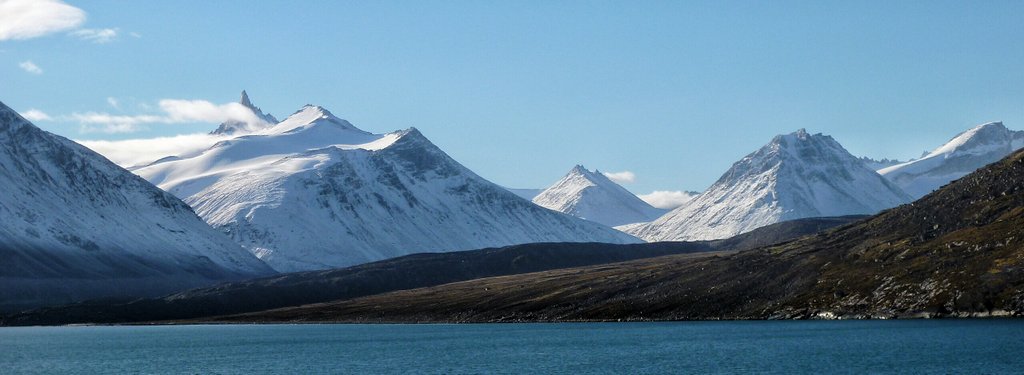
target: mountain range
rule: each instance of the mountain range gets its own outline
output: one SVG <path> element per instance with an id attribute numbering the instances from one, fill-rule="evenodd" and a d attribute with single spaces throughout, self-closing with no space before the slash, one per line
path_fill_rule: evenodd
<path id="1" fill-rule="evenodd" d="M 957 180 L 916 201 L 860 221 L 771 246 L 729 254 L 697 254 L 675 255 L 611 264 L 480 279 L 431 287 L 391 292 L 340 301 L 287 308 L 227 318 L 223 321 L 258 322 L 326 321 L 339 322 L 458 322 L 623 321 L 719 319 L 833 319 L 1021 316 L 1024 312 L 1024 179 L 1024 151 L 1020 151 Z"/>
<path id="2" fill-rule="evenodd" d="M 776 223 L 805 218 L 873 214 L 913 201 L 948 183 L 959 184 L 974 171 L 1024 146 L 1024 132 L 1010 130 L 997 121 L 972 128 L 918 159 L 903 162 L 854 157 L 830 136 L 799 131 L 780 136 L 737 162 L 712 186 L 673 210 L 656 209 L 601 173 L 577 166 L 548 189 L 503 189 L 456 162 L 415 128 L 381 134 L 366 132 L 319 106 L 307 105 L 282 121 L 256 107 L 244 90 L 238 104 L 247 119 L 226 121 L 211 133 L 223 140 L 203 151 L 166 157 L 128 172 L 80 145 L 40 130 L 0 102 L 0 180 L 9 192 L 0 199 L 0 252 L 9 260 L 1 269 L 0 311 L 97 298 L 144 297 L 187 288 L 275 273 L 331 269 L 390 259 L 416 253 L 449 252 L 541 242 L 631 244 L 645 241 L 702 241 L 728 238 Z"/>
<path id="3" fill-rule="evenodd" d="M 189 203 L 204 220 L 223 232 L 278 271 L 285 272 L 341 267 L 421 252 L 440 252 L 537 242 L 587 242 L 632 243 L 640 241 L 610 228 L 542 208 L 484 179 L 452 159 L 415 128 L 384 134 L 370 134 L 318 106 L 308 105 L 280 122 L 224 141 L 194 156 L 165 158 L 133 172 Z"/>

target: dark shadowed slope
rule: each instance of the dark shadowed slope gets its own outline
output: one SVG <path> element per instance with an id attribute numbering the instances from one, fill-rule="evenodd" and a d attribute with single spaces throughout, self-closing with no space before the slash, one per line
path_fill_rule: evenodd
<path id="1" fill-rule="evenodd" d="M 811 219 L 775 224 L 731 239 L 713 242 L 636 244 L 632 245 L 561 243 L 533 244 L 461 252 L 418 254 L 342 269 L 295 273 L 192 290 L 156 299 L 146 299 L 129 302 L 97 301 L 69 306 L 39 310 L 6 318 L 4 324 L 47 324 L 132 322 L 196 318 L 256 311 L 352 298 L 399 290 L 431 286 L 480 278 L 609 263 L 673 254 L 690 253 L 710 254 L 709 252 L 748 249 L 787 240 L 825 228 L 852 222 L 861 217 Z"/>
<path id="2" fill-rule="evenodd" d="M 707 257 L 671 256 L 615 264 L 484 279 L 429 288 L 391 293 L 336 303 L 273 311 L 225 319 L 235 321 L 506 321 L 797 318 L 1020 315 L 1024 309 L 1024 150 L 964 177 L 914 203 L 888 210 L 870 219 L 783 244 L 734 254 Z"/>
<path id="3" fill-rule="evenodd" d="M 272 270 L 227 237 L 208 226 L 183 202 L 80 145 L 36 127 L 4 104 L 0 102 L 0 312 L 18 311 L 22 309 L 71 303 L 75 301 L 107 297 L 152 297 L 183 289 L 272 274 Z"/>

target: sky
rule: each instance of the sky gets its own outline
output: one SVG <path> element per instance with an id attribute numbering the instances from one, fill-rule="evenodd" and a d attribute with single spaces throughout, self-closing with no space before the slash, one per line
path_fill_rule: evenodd
<path id="1" fill-rule="evenodd" d="M 357 1 L 100 1 L 0 0 L 0 100 L 45 129 L 75 140 L 116 141 L 206 133 L 236 108 L 231 105 L 244 88 L 260 108 L 282 119 L 308 103 L 321 105 L 365 130 L 380 133 L 414 126 L 455 159 L 492 182 L 511 187 L 532 188 L 549 186 L 577 164 L 613 173 L 634 193 L 705 189 L 736 161 L 779 135 L 801 129 L 831 135 L 855 155 L 904 159 L 917 157 L 976 124 L 1002 120 L 1010 129 L 1024 129 L 1024 1 L 866 1 L 844 2 L 798 1 Z"/>

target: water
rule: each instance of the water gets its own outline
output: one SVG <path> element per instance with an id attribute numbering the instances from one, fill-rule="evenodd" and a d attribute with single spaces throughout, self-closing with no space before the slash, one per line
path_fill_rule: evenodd
<path id="1" fill-rule="evenodd" d="M 535 373 L 874 373 L 1024 373 L 1024 320 L 918 320 L 914 321 L 695 322 L 655 323 L 507 324 L 471 325 L 270 325 L 0 328 L 0 373 L 170 373 L 223 374 L 278 373 L 302 374 L 321 373 Z"/>

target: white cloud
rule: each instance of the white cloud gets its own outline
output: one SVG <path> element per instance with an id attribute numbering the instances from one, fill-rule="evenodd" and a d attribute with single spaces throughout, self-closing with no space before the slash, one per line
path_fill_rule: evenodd
<path id="1" fill-rule="evenodd" d="M 218 105 L 204 100 L 163 99 L 159 101 L 158 107 L 163 114 L 127 115 L 113 115 L 108 113 L 98 112 L 75 113 L 64 117 L 69 121 L 77 121 L 81 125 L 80 132 L 85 133 L 95 132 L 116 133 L 128 133 L 141 130 L 145 124 L 168 124 L 202 122 L 215 124 L 230 121 L 237 121 L 252 124 L 265 124 L 264 120 L 255 115 L 250 109 L 238 103 L 230 103 Z"/>
<path id="2" fill-rule="evenodd" d="M 203 100 L 190 100 L 164 99 L 159 102 L 159 106 L 168 116 L 169 122 L 175 123 L 192 122 L 198 122 L 221 123 L 227 121 L 238 121 L 250 123 L 264 123 L 264 120 L 255 115 L 252 110 L 239 103 L 230 103 L 219 105 Z"/>
<path id="3" fill-rule="evenodd" d="M 0 0 L 0 41 L 9 40 L 23 40 L 42 36 L 48 34 L 76 28 L 86 20 L 86 13 L 82 10 L 58 0 Z"/>
<path id="4" fill-rule="evenodd" d="M 112 107 L 116 109 L 120 109 L 120 105 L 119 100 L 113 97 L 107 97 L 106 102 Z"/>
<path id="5" fill-rule="evenodd" d="M 43 73 L 42 69 L 30 60 L 26 60 L 28 61 L 21 62 L 19 65 L 20 68 L 29 73 L 38 75 Z"/>
<path id="6" fill-rule="evenodd" d="M 635 182 L 636 177 L 634 173 L 630 171 L 624 171 L 620 172 L 604 172 L 603 174 L 611 180 L 619 184 L 627 184 Z"/>
<path id="7" fill-rule="evenodd" d="M 140 33 L 132 31 L 133 32 L 129 32 L 129 35 L 135 38 L 142 38 L 142 35 Z"/>
<path id="8" fill-rule="evenodd" d="M 655 191 L 648 194 L 638 195 L 639 198 L 654 207 L 665 209 L 673 209 L 678 207 L 693 199 L 693 197 L 698 194 L 693 192 L 679 191 Z"/>
<path id="9" fill-rule="evenodd" d="M 82 40 L 88 41 L 99 44 L 103 44 L 108 43 L 116 39 L 120 30 L 116 28 L 106 28 L 104 29 L 81 29 L 73 31 L 69 35 L 76 37 Z"/>
<path id="10" fill-rule="evenodd" d="M 92 133 L 96 132 L 111 133 L 132 133 L 143 129 L 142 124 L 167 122 L 164 117 L 153 115 L 135 115 L 131 116 L 121 115 L 112 115 L 107 113 L 88 112 L 84 113 L 75 113 L 64 117 L 70 121 L 77 121 L 81 125 L 80 130 L 81 133 Z"/>
<path id="11" fill-rule="evenodd" d="M 101 154 L 122 167 L 130 167 L 148 164 L 161 158 L 169 156 L 188 156 L 207 149 L 216 143 L 231 137 L 199 133 L 147 139 L 136 139 L 112 141 L 98 140 L 75 140 L 79 143 Z"/>
<path id="12" fill-rule="evenodd" d="M 20 114 L 21 116 L 30 121 L 36 122 L 41 121 L 49 121 L 53 119 L 49 115 L 42 111 L 37 109 L 30 109 Z"/>

